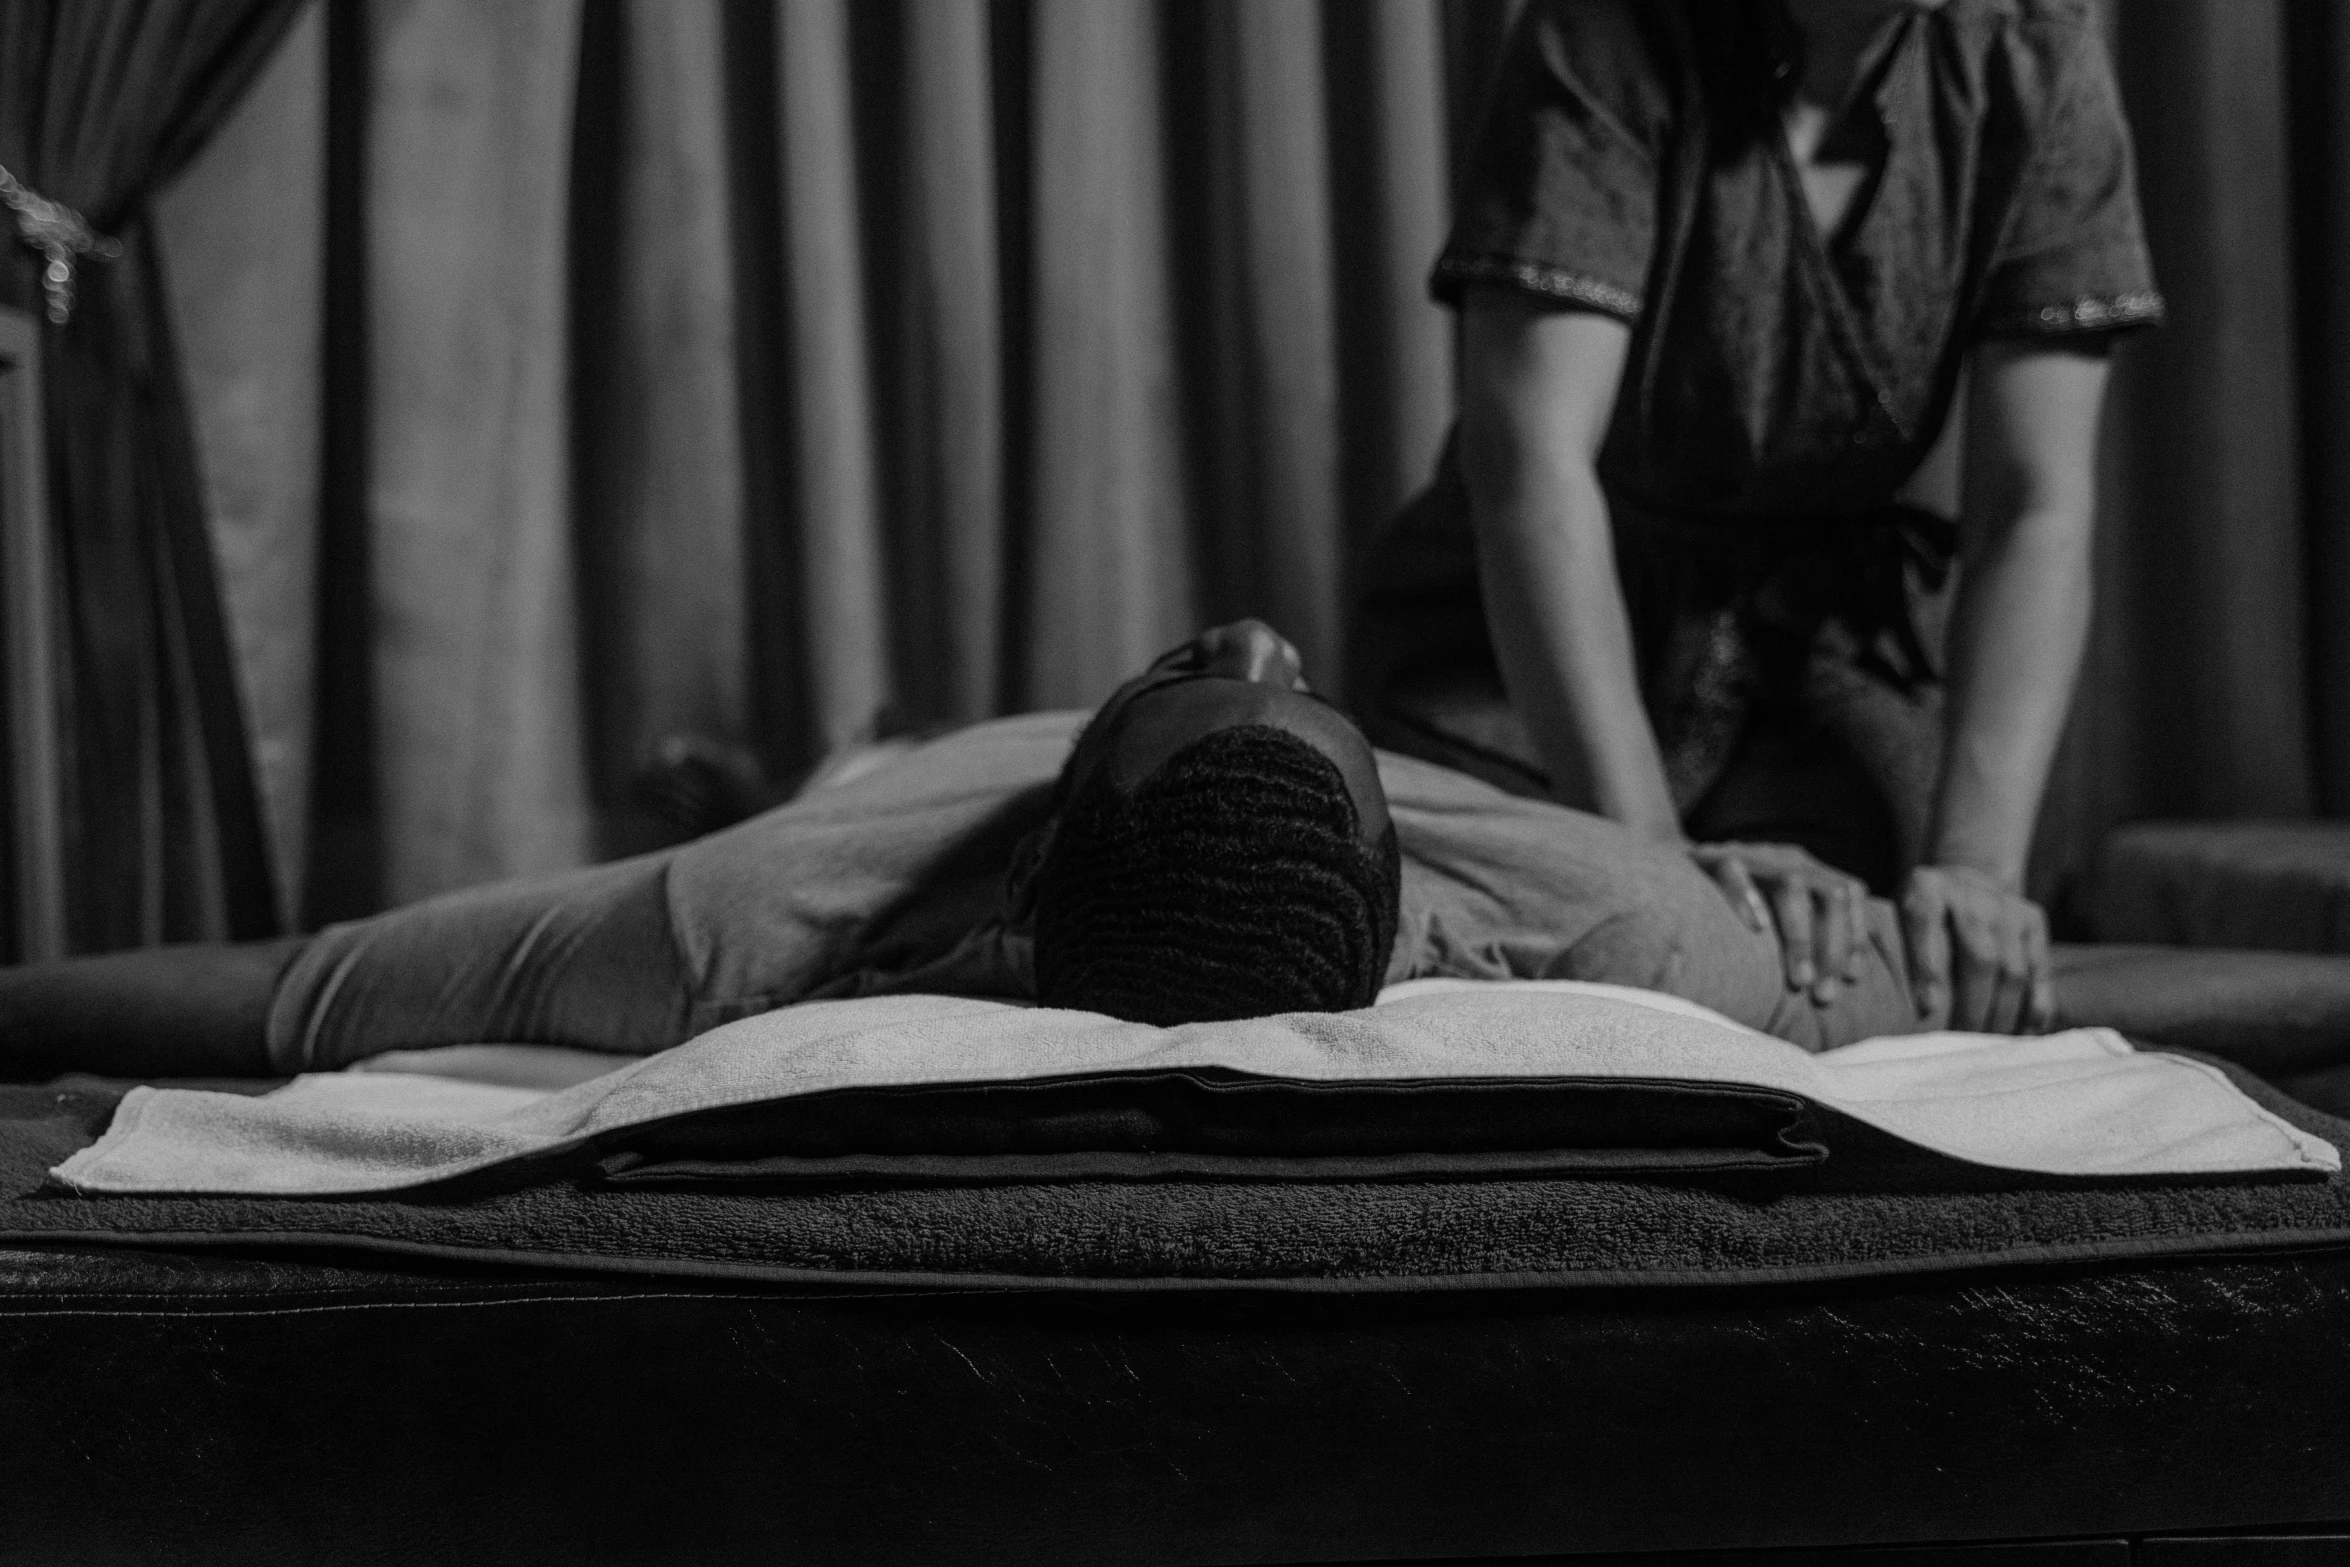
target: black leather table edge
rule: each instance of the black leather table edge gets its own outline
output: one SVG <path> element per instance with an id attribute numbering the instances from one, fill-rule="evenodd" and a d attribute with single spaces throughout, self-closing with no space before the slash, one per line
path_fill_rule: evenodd
<path id="1" fill-rule="evenodd" d="M 1638 1288 L 1715 1290 L 1743 1286 L 1801 1285 L 1873 1279 L 1930 1278 L 2081 1265 L 2281 1258 L 2350 1250 L 2350 1230 L 2228 1232 L 2187 1237 L 2012 1248 L 1783 1267 L 1683 1270 L 1574 1270 L 1425 1275 L 1329 1275 L 1245 1278 L 1190 1276 L 1108 1277 L 820 1269 L 771 1264 L 438 1245 L 328 1231 L 224 1232 L 0 1231 L 0 1245 L 42 1250 L 123 1248 L 196 1254 L 288 1248 L 315 1253 L 352 1253 L 607 1275 L 878 1288 L 1040 1291 L 1082 1293 L 1246 1293 L 1363 1294 Z"/>
<path id="2" fill-rule="evenodd" d="M 2350 1520 L 2329 1520 L 2319 1523 L 2156 1534 L 2018 1538 L 1803 1547 L 1782 1546 L 1707 1550 L 1469 1558 L 1439 1557 L 1318 1564 L 1323 1567 L 1608 1567 L 1821 1567 L 2088 1567 L 2139 1567 L 2146 1562 L 2209 1564 L 2242 1562 L 2247 1567 L 2269 1567 L 2283 1559 L 2298 1567 L 2350 1562 Z"/>

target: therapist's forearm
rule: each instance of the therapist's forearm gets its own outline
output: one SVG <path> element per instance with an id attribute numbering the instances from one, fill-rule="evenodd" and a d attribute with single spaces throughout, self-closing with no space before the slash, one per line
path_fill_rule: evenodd
<path id="1" fill-rule="evenodd" d="M 1682 835 L 1655 738 L 1640 699 L 1629 619 L 1618 582 L 1605 496 L 1587 462 L 1513 461 L 1506 453 L 1482 462 L 1471 452 L 1468 477 L 1478 520 L 1481 586 L 1498 663 L 1511 701 L 1526 723 L 1560 800 L 1606 815 L 1657 841 L 1679 842 Z"/>
<path id="2" fill-rule="evenodd" d="M 1986 533 L 1983 544 L 1965 559 L 1950 628 L 1947 743 L 1927 854 L 1929 863 L 1973 868 L 2020 890 L 2041 797 L 2066 717 L 2087 637 L 2092 595 L 2089 518 L 2071 509 L 2047 508 L 2024 512 Z"/>

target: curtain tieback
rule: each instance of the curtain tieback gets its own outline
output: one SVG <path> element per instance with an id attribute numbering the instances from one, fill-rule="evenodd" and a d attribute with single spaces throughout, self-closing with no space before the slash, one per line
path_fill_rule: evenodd
<path id="1" fill-rule="evenodd" d="M 75 259 L 83 257 L 112 261 L 123 252 L 120 242 L 97 232 L 79 212 L 23 186 L 5 167 L 0 167 L 0 202 L 13 211 L 20 241 L 47 257 L 42 273 L 47 318 L 60 327 L 69 320 L 74 302 Z"/>

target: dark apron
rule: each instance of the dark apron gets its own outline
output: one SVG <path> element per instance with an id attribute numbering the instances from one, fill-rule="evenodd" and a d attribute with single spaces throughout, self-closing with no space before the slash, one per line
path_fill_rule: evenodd
<path id="1" fill-rule="evenodd" d="M 1899 502 L 1832 519 L 1666 516 L 1611 495 L 1619 576 L 1632 626 L 1644 703 L 1657 736 L 1671 793 L 1692 838 L 1796 842 L 1886 891 L 1922 854 L 1942 752 L 1939 632 L 1956 543 L 1953 523 Z M 1552 793 L 1531 738 L 1504 697 L 1485 622 L 1464 487 L 1450 459 L 1366 558 L 1350 644 L 1349 697 L 1374 743 L 1468 771 L 1515 793 Z"/>

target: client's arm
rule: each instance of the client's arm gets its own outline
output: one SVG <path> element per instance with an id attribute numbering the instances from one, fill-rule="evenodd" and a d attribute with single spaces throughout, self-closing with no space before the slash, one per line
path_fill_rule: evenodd
<path id="1" fill-rule="evenodd" d="M 0 1079 L 39 1080 L 70 1069 L 123 1077 L 267 1075 L 266 1024 L 277 979 L 307 939 L 298 937 L 272 941 L 149 948 L 0 970 Z"/>

